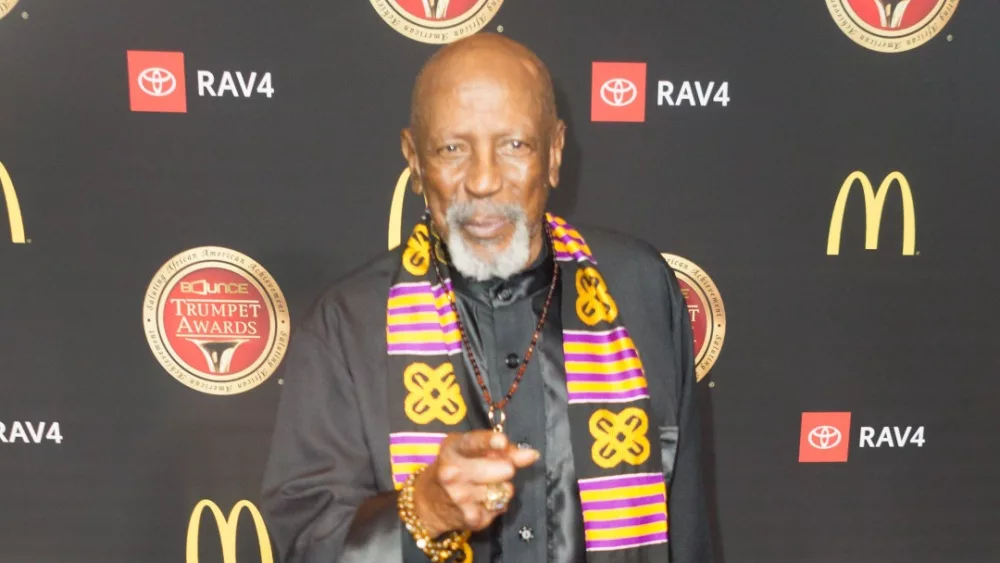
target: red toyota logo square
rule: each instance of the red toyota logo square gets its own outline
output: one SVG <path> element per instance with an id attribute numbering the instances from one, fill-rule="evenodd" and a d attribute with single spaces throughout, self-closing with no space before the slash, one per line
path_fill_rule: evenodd
<path id="1" fill-rule="evenodd" d="M 846 462 L 848 459 L 851 412 L 804 412 L 802 416 L 800 443 L 799 462 Z"/>
<path id="2" fill-rule="evenodd" d="M 646 63 L 626 62 L 594 62 L 592 68 L 592 122 L 645 122 Z"/>
<path id="3" fill-rule="evenodd" d="M 131 110 L 138 112 L 156 112 L 187 113 L 184 68 L 184 54 L 179 52 L 127 51 L 130 100 Z"/>

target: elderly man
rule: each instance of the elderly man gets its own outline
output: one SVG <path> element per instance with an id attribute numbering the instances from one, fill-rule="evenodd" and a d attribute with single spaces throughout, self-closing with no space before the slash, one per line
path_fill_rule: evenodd
<path id="1" fill-rule="evenodd" d="M 545 210 L 549 191 L 558 185 L 566 125 L 557 117 L 552 83 L 545 65 L 525 47 L 500 36 L 480 34 L 441 48 L 423 68 L 414 87 L 410 127 L 401 134 L 415 192 L 425 196 L 429 209 L 404 245 L 362 267 L 328 291 L 293 337 L 284 366 L 285 380 L 263 493 L 263 507 L 282 562 L 291 563 L 459 561 L 703 563 L 711 558 L 701 478 L 690 325 L 677 280 L 655 249 L 634 239 L 597 228 L 577 229 Z"/>

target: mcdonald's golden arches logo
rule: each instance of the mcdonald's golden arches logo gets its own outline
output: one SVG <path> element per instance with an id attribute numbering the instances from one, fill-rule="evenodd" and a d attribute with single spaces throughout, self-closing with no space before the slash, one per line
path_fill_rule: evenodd
<path id="1" fill-rule="evenodd" d="M 856 170 L 846 178 L 840 189 L 834 207 L 829 230 L 827 250 L 827 255 L 839 255 L 844 215 L 848 196 L 855 183 L 860 183 L 864 195 L 866 224 L 865 235 L 865 249 L 870 250 L 877 250 L 881 221 L 888 188 L 894 183 L 898 184 L 901 192 L 903 211 L 903 233 L 902 254 L 906 256 L 914 256 L 916 229 L 913 195 L 909 183 L 903 174 L 897 171 L 890 172 L 882 181 L 877 190 L 873 190 L 873 185 L 866 174 Z"/>
<path id="2" fill-rule="evenodd" d="M 0 185 L 2 189 L 11 235 L 12 242 L 16 244 L 23 244 L 28 242 L 25 236 L 21 210 L 13 182 L 7 170 L 0 161 Z"/>
<path id="3" fill-rule="evenodd" d="M 10 13 L 18 3 L 19 0 L 0 0 L 0 19 L 1 19 Z"/>
<path id="4" fill-rule="evenodd" d="M 199 563 L 199 545 L 200 523 L 204 510 L 208 509 L 213 516 L 220 536 L 223 563 L 237 563 L 237 537 L 239 516 L 244 509 L 248 511 L 253 520 L 259 546 L 261 563 L 274 563 L 270 540 L 264 520 L 257 508 L 250 501 L 244 500 L 237 502 L 226 517 L 222 511 L 216 503 L 207 499 L 203 499 L 195 506 L 190 517 L 187 534 L 186 545 L 186 563 Z"/>

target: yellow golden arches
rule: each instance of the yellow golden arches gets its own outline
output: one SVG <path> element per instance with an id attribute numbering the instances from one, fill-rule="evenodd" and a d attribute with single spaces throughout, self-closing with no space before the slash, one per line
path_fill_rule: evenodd
<path id="1" fill-rule="evenodd" d="M 911 256 L 915 254 L 915 239 L 916 229 L 913 196 L 909 183 L 901 172 L 893 171 L 884 178 L 876 191 L 867 175 L 860 171 L 855 171 L 846 178 L 841 187 L 834 208 L 829 229 L 827 255 L 839 255 L 842 229 L 848 195 L 856 182 L 860 183 L 864 196 L 866 219 L 865 246 L 866 250 L 875 250 L 878 246 L 878 238 L 885 200 L 889 187 L 895 182 L 899 185 L 902 197 L 903 213 L 903 242 L 902 255 Z"/>
<path id="2" fill-rule="evenodd" d="M 402 220 L 403 207 L 406 189 L 410 176 L 410 171 L 408 167 L 403 170 L 398 179 L 392 197 L 389 216 L 388 235 L 388 250 L 392 250 L 399 246 L 401 242 Z"/>
<path id="3" fill-rule="evenodd" d="M 0 164 L 0 187 L 1 185 L 9 222 L 12 242 L 18 244 L 22 244 L 26 242 L 23 221 L 20 207 L 14 185 L 8 172 L 1 161 Z"/>
<path id="4" fill-rule="evenodd" d="M 588 266 L 579 268 L 576 273 L 575 282 L 578 297 L 576 303 L 576 310 L 581 321 L 590 326 L 596 325 L 603 320 L 609 323 L 613 322 L 617 317 L 618 311 L 617 306 L 607 289 L 607 285 L 597 269 Z"/>
<path id="5" fill-rule="evenodd" d="M 417 362 L 408 366 L 403 374 L 404 384 L 408 392 L 404 402 L 404 409 L 409 419 L 418 424 L 427 424 L 436 419 L 445 424 L 452 425 L 457 424 L 464 419 L 467 410 L 452 364 L 447 361 L 437 368 L 433 368 L 424 363 Z"/>
<path id="6" fill-rule="evenodd" d="M 239 516 L 244 508 L 249 512 L 252 518 L 258 541 L 261 563 L 273 563 L 274 560 L 269 537 L 265 522 L 257 508 L 250 501 L 242 500 L 235 504 L 227 517 L 215 502 L 205 499 L 196 504 L 189 519 L 186 543 L 186 563 L 199 563 L 199 544 L 200 522 L 203 513 L 206 508 L 212 513 L 220 536 L 223 563 L 237 563 L 237 534 Z"/>
<path id="7" fill-rule="evenodd" d="M 616 467 L 624 461 L 631 465 L 640 465 L 648 459 L 651 449 L 648 437 L 648 418 L 646 413 L 638 407 L 627 407 L 617 414 L 606 409 L 597 410 L 589 420 L 590 433 L 595 439 L 592 449 L 592 458 L 596 465 L 602 468 L 609 469 Z"/>

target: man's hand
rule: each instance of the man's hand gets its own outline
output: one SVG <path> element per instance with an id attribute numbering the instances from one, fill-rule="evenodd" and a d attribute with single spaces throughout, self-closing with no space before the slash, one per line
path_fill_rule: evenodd
<path id="1" fill-rule="evenodd" d="M 488 510 L 484 504 L 487 497 L 487 485 L 500 483 L 510 497 L 514 496 L 514 488 L 511 482 L 517 470 L 532 465 L 539 457 L 540 453 L 532 449 L 520 449 L 512 445 L 504 434 L 488 430 L 478 430 L 473 432 L 449 434 L 441 445 L 438 457 L 417 478 L 414 485 L 414 510 L 433 538 L 449 531 L 477 531 L 488 527 L 505 509 L 498 511 Z"/>

